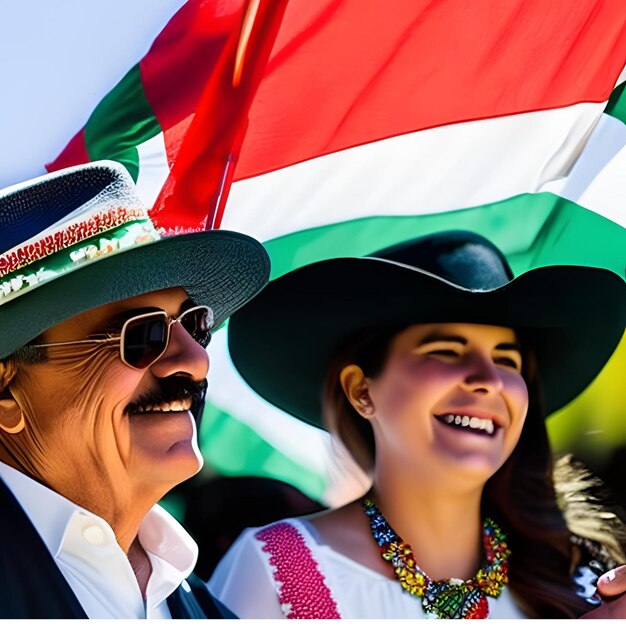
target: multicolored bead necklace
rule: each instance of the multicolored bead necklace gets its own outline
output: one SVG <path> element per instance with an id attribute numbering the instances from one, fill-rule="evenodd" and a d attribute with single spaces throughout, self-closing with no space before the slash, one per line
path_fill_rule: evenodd
<path id="1" fill-rule="evenodd" d="M 492 519 L 486 518 L 483 525 L 483 545 L 485 556 L 485 564 L 471 580 L 454 579 L 438 581 L 432 581 L 417 565 L 412 549 L 395 532 L 371 499 L 363 498 L 363 507 L 368 518 L 373 537 L 381 549 L 382 558 L 392 564 L 396 576 L 402 587 L 412 595 L 420 597 L 425 611 L 432 616 L 442 618 L 485 619 L 489 613 L 487 596 L 498 598 L 508 581 L 508 558 L 510 554 L 503 531 Z"/>

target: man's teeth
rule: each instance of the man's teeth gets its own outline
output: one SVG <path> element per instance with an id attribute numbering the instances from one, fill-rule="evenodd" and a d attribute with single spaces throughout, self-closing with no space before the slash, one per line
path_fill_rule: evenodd
<path id="1" fill-rule="evenodd" d="M 152 412 L 173 412 L 186 411 L 192 408 L 192 398 L 187 398 L 185 399 L 154 405 L 148 405 L 143 407 L 139 407 L 136 411 L 137 413 Z"/>
<path id="2" fill-rule="evenodd" d="M 447 423 L 466 428 L 477 430 L 482 430 L 489 434 L 493 434 L 495 427 L 493 421 L 489 419 L 482 419 L 477 417 L 462 415 L 447 414 L 442 416 L 442 420 Z"/>

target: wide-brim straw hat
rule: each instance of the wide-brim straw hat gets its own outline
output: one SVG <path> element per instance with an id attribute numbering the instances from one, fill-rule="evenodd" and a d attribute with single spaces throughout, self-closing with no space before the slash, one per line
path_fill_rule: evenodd
<path id="1" fill-rule="evenodd" d="M 534 269 L 514 278 L 503 254 L 486 238 L 466 231 L 447 231 L 415 239 L 367 257 L 330 259 L 299 268 L 271 282 L 246 308 L 234 315 L 229 324 L 229 349 L 234 364 L 247 383 L 270 403 L 306 422 L 322 427 L 322 394 L 328 366 L 338 347 L 351 337 L 363 337 L 372 330 L 422 323 L 473 323 L 511 327 L 530 340 L 535 353 L 540 390 L 546 415 L 564 406 L 588 386 L 611 356 L 624 332 L 626 316 L 626 282 L 612 271 L 584 266 L 551 266 Z"/>
<path id="2" fill-rule="evenodd" d="M 212 307 L 216 327 L 254 296 L 268 282 L 270 263 L 263 246 L 251 237 L 239 233 L 217 230 L 163 237 L 139 199 L 134 182 L 122 165 L 111 161 L 101 161 L 59 171 L 0 191 L 0 358 L 4 358 L 54 325 L 91 308 L 165 288 L 182 287 L 194 302 Z"/>

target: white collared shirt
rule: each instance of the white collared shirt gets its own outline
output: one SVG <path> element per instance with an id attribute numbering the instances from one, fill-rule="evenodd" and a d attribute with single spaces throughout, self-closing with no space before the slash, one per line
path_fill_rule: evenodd
<path id="1" fill-rule="evenodd" d="M 180 585 L 189 586 L 184 580 L 192 571 L 197 559 L 198 550 L 194 541 L 178 522 L 161 507 L 155 504 L 140 525 L 138 538 L 151 563 L 152 571 L 147 587 L 145 603 L 128 558 L 119 545 L 109 524 L 101 518 L 0 461 L 0 477 L 12 492 L 32 522 L 81 605 L 89 618 L 172 618 L 165 599 Z"/>

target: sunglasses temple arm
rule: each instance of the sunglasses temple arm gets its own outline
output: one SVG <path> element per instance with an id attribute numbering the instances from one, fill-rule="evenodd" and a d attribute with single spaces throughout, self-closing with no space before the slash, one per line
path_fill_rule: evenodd
<path id="1" fill-rule="evenodd" d="M 111 343 L 120 341 L 120 337 L 111 337 L 104 339 L 91 339 L 62 342 L 54 342 L 43 344 L 33 344 L 24 347 L 40 348 L 47 347 L 52 347 L 72 345 L 82 344 L 105 343 Z"/>

